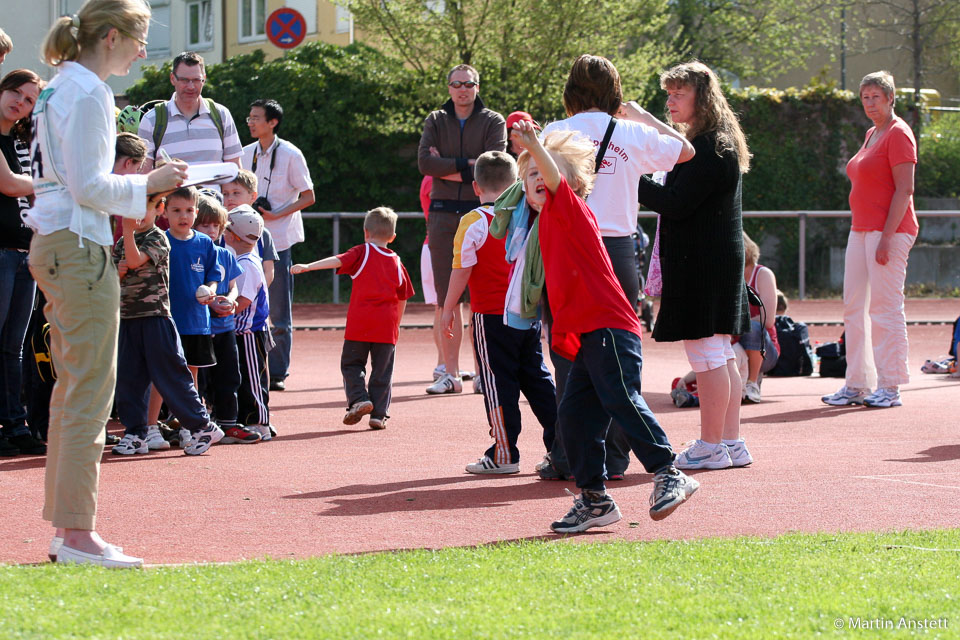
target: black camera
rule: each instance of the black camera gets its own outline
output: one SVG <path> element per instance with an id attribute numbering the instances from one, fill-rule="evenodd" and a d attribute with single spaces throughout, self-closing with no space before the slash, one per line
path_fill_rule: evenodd
<path id="1" fill-rule="evenodd" d="M 272 207 L 270 203 L 267 198 L 263 196 L 259 196 L 252 204 L 253 209 L 259 212 L 260 209 L 267 211 L 272 211 Z"/>

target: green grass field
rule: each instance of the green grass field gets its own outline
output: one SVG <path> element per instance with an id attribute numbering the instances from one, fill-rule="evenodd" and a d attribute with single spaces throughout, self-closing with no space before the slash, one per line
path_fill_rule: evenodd
<path id="1" fill-rule="evenodd" d="M 876 534 L 787 535 L 773 539 L 750 538 L 591 544 L 549 541 L 502 544 L 482 547 L 325 557 L 299 561 L 254 561 L 227 565 L 168 567 L 129 572 L 58 566 L 0 566 L 0 638 L 493 638 L 787 638 L 960 637 L 960 530 Z"/>

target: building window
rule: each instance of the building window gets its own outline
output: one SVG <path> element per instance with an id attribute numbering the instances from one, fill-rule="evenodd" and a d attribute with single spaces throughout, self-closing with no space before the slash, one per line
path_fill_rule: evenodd
<path id="1" fill-rule="evenodd" d="M 213 47 L 214 27 L 212 4 L 212 0 L 196 0 L 187 2 L 186 6 L 187 20 L 187 48 L 195 50 L 209 49 Z"/>
<path id="2" fill-rule="evenodd" d="M 336 7 L 336 23 L 335 32 L 339 34 L 346 33 L 350 33 L 352 17 L 350 10 L 345 7 L 338 4 Z"/>
<path id="3" fill-rule="evenodd" d="M 239 0 L 240 9 L 239 32 L 239 38 L 240 42 L 247 42 L 261 40 L 265 39 L 266 0 Z"/>

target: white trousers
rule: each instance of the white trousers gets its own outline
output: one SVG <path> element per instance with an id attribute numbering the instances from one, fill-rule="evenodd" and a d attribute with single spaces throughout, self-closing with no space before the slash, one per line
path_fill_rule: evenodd
<path id="1" fill-rule="evenodd" d="M 909 382 L 908 363 L 908 344 L 904 304 L 904 287 L 908 255 L 917 236 L 903 233 L 896 233 L 890 243 L 889 262 L 885 265 L 877 264 L 875 256 L 877 246 L 881 238 L 880 231 L 860 232 L 850 231 L 846 251 L 843 295 L 846 354 L 846 386 L 859 388 L 894 387 Z"/>

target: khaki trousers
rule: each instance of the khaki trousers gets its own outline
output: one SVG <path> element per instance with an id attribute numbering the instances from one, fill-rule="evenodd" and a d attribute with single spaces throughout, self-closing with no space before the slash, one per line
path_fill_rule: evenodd
<path id="1" fill-rule="evenodd" d="M 105 441 L 105 429 L 115 388 L 120 289 L 118 276 L 110 256 L 110 249 L 85 239 L 83 247 L 78 247 L 78 235 L 68 230 L 61 230 L 48 235 L 34 234 L 29 257 L 31 274 L 46 297 L 45 315 L 51 329 L 51 356 L 58 377 L 51 396 L 43 517 L 59 528 L 95 530 L 100 461 Z"/>

